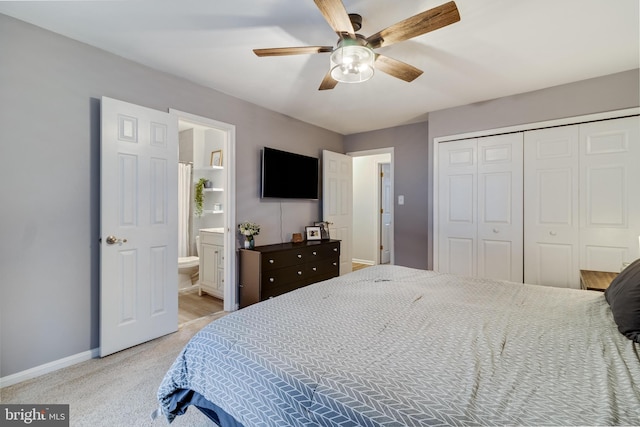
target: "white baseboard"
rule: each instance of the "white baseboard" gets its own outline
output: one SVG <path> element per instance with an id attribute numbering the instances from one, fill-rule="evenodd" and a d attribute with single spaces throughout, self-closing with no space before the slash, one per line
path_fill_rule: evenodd
<path id="1" fill-rule="evenodd" d="M 375 261 L 358 259 L 353 258 L 352 261 L 354 263 L 356 263 L 368 265 L 375 265 Z"/>
<path id="2" fill-rule="evenodd" d="M 92 359 L 99 356 L 99 347 L 91 350 L 80 353 L 57 360 L 20 372 L 4 377 L 0 377 L 0 388 L 7 387 L 42 375 Z"/>

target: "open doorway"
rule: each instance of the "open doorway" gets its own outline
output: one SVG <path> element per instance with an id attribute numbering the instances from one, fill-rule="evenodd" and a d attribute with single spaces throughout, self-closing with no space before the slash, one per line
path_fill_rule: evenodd
<path id="1" fill-rule="evenodd" d="M 353 159 L 353 256 L 354 270 L 365 266 L 388 263 L 394 264 L 393 229 L 393 148 L 379 149 L 348 153 Z"/>
<path id="2" fill-rule="evenodd" d="M 180 207 L 182 221 L 180 221 L 179 246 L 183 248 L 179 260 L 179 270 L 182 274 L 178 284 L 178 323 L 182 324 L 219 311 L 232 311 L 238 308 L 235 287 L 235 242 L 230 232 L 234 227 L 235 215 L 235 126 L 176 110 L 169 111 L 178 118 L 179 138 L 179 157 L 180 167 L 189 177 L 181 187 L 183 193 L 189 194 Z"/>

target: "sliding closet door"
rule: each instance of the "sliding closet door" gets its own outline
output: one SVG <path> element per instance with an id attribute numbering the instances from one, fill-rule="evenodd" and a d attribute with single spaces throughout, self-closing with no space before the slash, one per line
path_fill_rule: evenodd
<path id="1" fill-rule="evenodd" d="M 437 269 L 442 272 L 470 276 L 475 276 L 477 272 L 476 260 L 477 256 L 477 144 L 475 139 L 443 143 L 439 145 L 438 163 L 439 171 L 439 197 L 438 204 L 439 228 L 438 247 L 439 257 Z"/>
<path id="2" fill-rule="evenodd" d="M 624 262 L 631 262 L 639 257 L 640 211 L 640 118 L 632 117 L 584 124 L 580 126 L 580 205 L 581 209 L 580 232 L 580 268 L 584 269 L 616 272 L 620 271 Z"/>
<path id="3" fill-rule="evenodd" d="M 482 277 L 523 282 L 523 168 L 523 133 L 515 133 L 503 135 L 479 138 L 477 142 L 478 174 L 478 226 L 477 239 L 478 251 L 477 276 Z"/>
<path id="4" fill-rule="evenodd" d="M 524 182 L 525 204 L 524 222 L 525 240 L 525 282 L 559 287 L 579 287 L 579 208 L 578 199 L 579 177 L 579 125 L 573 125 L 525 132 L 524 141 L 525 177 Z"/>

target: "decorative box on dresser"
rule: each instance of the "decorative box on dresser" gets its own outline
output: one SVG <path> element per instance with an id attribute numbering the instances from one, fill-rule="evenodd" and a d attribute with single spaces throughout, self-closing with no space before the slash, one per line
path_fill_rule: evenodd
<path id="1" fill-rule="evenodd" d="M 297 243 L 287 243 L 257 246 L 253 249 L 240 249 L 240 275 L 239 279 L 240 291 L 240 308 L 244 307 L 314 283 L 339 276 L 340 240 L 320 240 Z"/>

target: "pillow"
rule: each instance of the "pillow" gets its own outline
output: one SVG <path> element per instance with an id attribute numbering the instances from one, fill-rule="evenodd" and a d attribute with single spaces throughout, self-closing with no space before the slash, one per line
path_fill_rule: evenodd
<path id="1" fill-rule="evenodd" d="M 612 282 L 605 292 L 605 297 L 610 306 L 619 331 L 628 338 L 636 342 L 640 343 L 640 259 L 637 259 L 623 270 Z"/>

